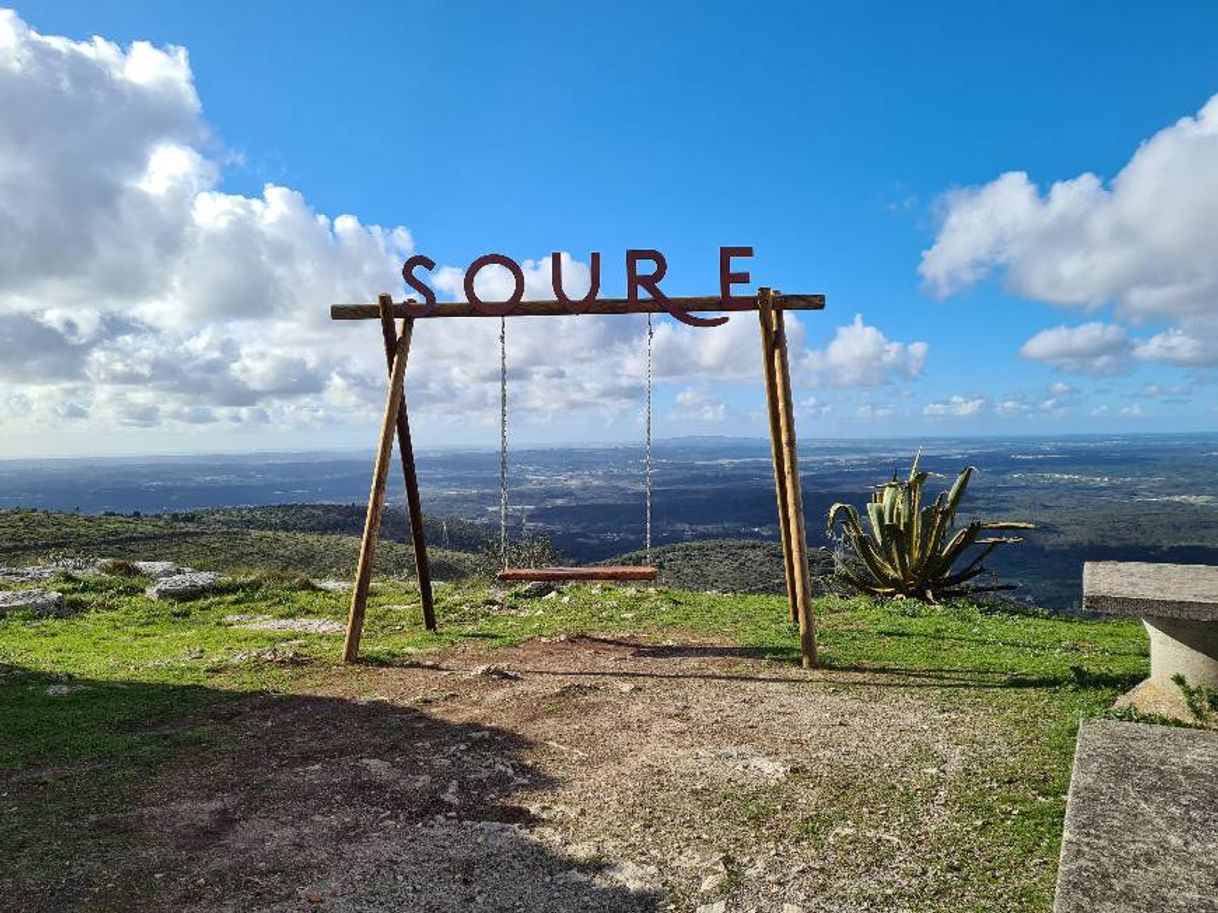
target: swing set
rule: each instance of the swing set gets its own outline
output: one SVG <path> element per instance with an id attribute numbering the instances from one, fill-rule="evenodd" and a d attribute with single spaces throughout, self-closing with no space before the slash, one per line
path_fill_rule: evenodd
<path id="1" fill-rule="evenodd" d="M 396 304 L 388 294 L 381 294 L 376 304 L 336 304 L 331 307 L 332 320 L 380 320 L 389 382 L 349 614 L 343 658 L 347 662 L 357 661 L 395 437 L 403 472 L 423 618 L 427 630 L 437 630 L 431 577 L 404 385 L 404 378 L 416 319 L 498 317 L 500 324 L 500 570 L 496 576 L 502 581 L 655 581 L 659 574 L 652 562 L 652 388 L 653 314 L 667 312 L 692 325 L 713 326 L 723 322 L 691 317 L 694 312 L 756 311 L 759 316 L 779 523 L 791 620 L 798 625 L 804 667 L 816 664 L 816 639 L 810 601 L 810 583 L 784 314 L 788 310 L 822 310 L 825 304 L 824 295 L 785 295 L 764 287 L 751 297 L 730 296 L 724 283 L 719 297 L 666 297 L 656 285 L 663 272 L 635 284 L 633 271 L 628 299 L 596 299 L 600 260 L 594 260 L 593 289 L 576 310 L 561 291 L 557 300 L 522 301 L 523 276 L 519 276 L 514 297 L 501 305 L 484 303 L 472 293 L 472 276 L 484 261 L 515 267 L 508 259 L 493 254 L 474 263 L 466 277 L 467 302 L 436 304 L 429 290 L 410 275 L 410 261 L 404 271 L 408 284 L 424 292 L 425 306 L 411 299 Z M 565 316 L 580 314 L 647 314 L 644 467 L 644 566 L 509 567 L 509 541 L 507 317 L 525 316 Z M 732 282 L 748 282 L 747 274 L 727 274 Z M 638 296 L 638 284 L 652 293 L 649 300 Z M 561 275 L 555 265 L 555 289 L 561 289 Z"/>

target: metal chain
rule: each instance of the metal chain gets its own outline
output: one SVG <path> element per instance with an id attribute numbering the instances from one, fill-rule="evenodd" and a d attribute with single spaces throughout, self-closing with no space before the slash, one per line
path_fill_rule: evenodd
<path id="1" fill-rule="evenodd" d="M 647 312 L 646 375 L 645 420 L 645 542 L 646 561 L 649 566 L 652 561 L 652 406 L 653 380 L 653 339 L 654 331 L 652 314 Z"/>
<path id="2" fill-rule="evenodd" d="M 507 382 L 506 321 L 502 315 L 499 338 L 501 359 L 500 396 L 500 442 L 501 446 L 500 459 L 500 556 L 503 569 L 508 567 L 508 419 Z"/>

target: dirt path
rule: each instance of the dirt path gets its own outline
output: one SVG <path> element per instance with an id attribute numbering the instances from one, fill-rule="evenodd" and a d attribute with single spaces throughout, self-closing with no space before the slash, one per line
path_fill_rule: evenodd
<path id="1" fill-rule="evenodd" d="M 953 877 L 953 860 L 963 851 L 949 801 L 965 770 L 1002 748 L 1003 733 L 987 731 L 979 717 L 918 689 L 839 672 L 827 678 L 757 659 L 736 648 L 573 637 L 490 651 L 466 645 L 416 665 L 339 673 L 319 694 L 285 697 L 261 696 L 224 704 L 190 725 L 210 731 L 202 749 L 191 749 L 145 784 L 132 809 L 87 824 L 133 838 L 138 855 L 100 856 L 88 876 L 48 900 L 47 909 L 346 911 L 760 911 L 947 910 L 967 907 L 968 885 Z"/>

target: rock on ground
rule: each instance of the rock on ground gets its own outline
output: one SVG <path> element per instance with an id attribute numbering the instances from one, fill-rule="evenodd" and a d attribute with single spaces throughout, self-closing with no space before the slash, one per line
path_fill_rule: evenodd
<path id="1" fill-rule="evenodd" d="M 238 624 L 237 627 L 250 630 L 278 631 L 298 633 L 329 634 L 345 634 L 345 626 L 340 622 L 329 619 L 303 618 L 290 618 L 284 619 L 264 618 Z"/>
<path id="2" fill-rule="evenodd" d="M 74 558 L 65 558 L 44 564 L 25 567 L 0 567 L 0 582 L 38 582 L 50 579 L 61 573 L 66 573 L 81 577 L 91 576 L 97 573 L 100 562 L 96 559 Z"/>
<path id="3" fill-rule="evenodd" d="M 193 599 L 214 591 L 223 578 L 217 572 L 191 571 L 159 578 L 145 590 L 146 597 L 153 600 L 176 599 Z"/>
<path id="4" fill-rule="evenodd" d="M 41 588 L 0 592 L 0 616 L 10 612 L 23 610 L 45 615 L 66 616 L 74 613 L 66 605 L 63 595 L 55 591 Z"/>
<path id="5" fill-rule="evenodd" d="M 350 581 L 333 579 L 327 579 L 316 581 L 314 585 L 320 590 L 330 592 L 346 592 L 352 589 L 352 585 Z"/>
<path id="6" fill-rule="evenodd" d="M 184 574 L 199 573 L 190 568 L 180 566 L 170 561 L 137 561 L 132 564 L 139 572 L 156 580 Z"/>

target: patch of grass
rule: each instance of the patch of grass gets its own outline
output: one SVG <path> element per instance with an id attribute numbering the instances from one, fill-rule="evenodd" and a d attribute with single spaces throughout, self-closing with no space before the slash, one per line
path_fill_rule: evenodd
<path id="1" fill-rule="evenodd" d="M 104 573 L 108 575 L 120 577 L 140 578 L 146 575 L 138 568 L 134 562 L 121 559 L 106 559 L 99 565 L 99 569 Z"/>
<path id="2" fill-rule="evenodd" d="M 1183 675 L 1178 673 L 1172 677 L 1172 681 L 1180 690 L 1185 700 L 1186 705 L 1193 716 L 1198 722 L 1207 722 L 1214 713 L 1218 712 L 1218 690 L 1207 685 L 1192 686 Z"/>

